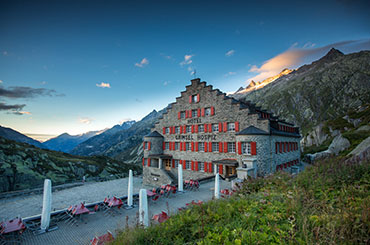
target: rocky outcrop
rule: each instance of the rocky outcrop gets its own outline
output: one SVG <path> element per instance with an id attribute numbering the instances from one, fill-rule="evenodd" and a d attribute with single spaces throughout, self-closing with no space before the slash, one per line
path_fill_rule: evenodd
<path id="1" fill-rule="evenodd" d="M 357 147 L 348 154 L 348 156 L 355 156 L 355 157 L 359 156 L 365 152 L 370 150 L 370 137 L 368 137 L 360 143 Z"/>

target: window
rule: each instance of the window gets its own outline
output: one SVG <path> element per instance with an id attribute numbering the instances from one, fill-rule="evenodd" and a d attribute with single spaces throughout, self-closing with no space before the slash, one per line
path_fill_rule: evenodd
<path id="1" fill-rule="evenodd" d="M 191 162 L 190 161 L 186 161 L 185 164 L 185 168 L 189 170 L 191 169 Z"/>
<path id="2" fill-rule="evenodd" d="M 234 142 L 228 142 L 228 152 L 231 153 L 235 153 L 236 151 L 236 143 Z"/>
<path id="3" fill-rule="evenodd" d="M 251 142 L 242 142 L 241 144 L 242 150 L 242 154 L 251 155 Z"/>
<path id="4" fill-rule="evenodd" d="M 185 143 L 186 147 L 186 151 L 191 151 L 191 143 L 189 142 L 187 142 Z"/>
<path id="5" fill-rule="evenodd" d="M 204 142 L 199 142 L 198 148 L 199 146 L 199 151 L 204 152 Z"/>
<path id="6" fill-rule="evenodd" d="M 179 142 L 175 142 L 175 150 L 179 150 Z"/>
<path id="7" fill-rule="evenodd" d="M 169 134 L 170 130 L 169 126 L 168 128 L 167 126 L 165 129 L 166 134 Z"/>
<path id="8" fill-rule="evenodd" d="M 199 102 L 198 99 L 198 95 L 193 95 L 192 98 L 192 102 L 195 103 Z"/>
<path id="9" fill-rule="evenodd" d="M 191 111 L 192 115 L 193 118 L 197 117 L 197 110 L 193 110 Z"/>
<path id="10" fill-rule="evenodd" d="M 219 130 L 219 125 L 217 122 L 216 124 L 212 124 L 212 131 L 214 132 L 218 132 Z"/>
<path id="11" fill-rule="evenodd" d="M 204 132 L 204 125 L 202 124 L 200 125 L 198 125 L 198 132 Z"/>
<path id="12" fill-rule="evenodd" d="M 181 127 L 177 126 L 175 128 L 175 133 L 178 134 L 180 133 L 180 128 Z"/>
<path id="13" fill-rule="evenodd" d="M 179 162 L 179 160 L 174 160 L 174 167 L 177 168 L 178 168 Z"/>
<path id="14" fill-rule="evenodd" d="M 191 133 L 191 127 L 192 126 L 188 125 L 186 127 L 186 133 Z"/>
<path id="15" fill-rule="evenodd" d="M 180 113 L 180 117 L 181 119 L 185 119 L 186 114 L 185 111 L 181 111 Z"/>
<path id="16" fill-rule="evenodd" d="M 165 149 L 168 150 L 169 148 L 169 142 L 165 142 Z"/>
<path id="17" fill-rule="evenodd" d="M 207 116 L 211 115 L 211 108 L 205 108 L 205 116 Z"/>
<path id="18" fill-rule="evenodd" d="M 204 172 L 204 162 L 198 162 L 198 170 Z"/>
<path id="19" fill-rule="evenodd" d="M 219 142 L 212 142 L 212 151 L 215 152 L 219 152 Z"/>
<path id="20" fill-rule="evenodd" d="M 235 130 L 235 123 L 228 123 L 228 131 L 230 131 L 234 132 Z"/>

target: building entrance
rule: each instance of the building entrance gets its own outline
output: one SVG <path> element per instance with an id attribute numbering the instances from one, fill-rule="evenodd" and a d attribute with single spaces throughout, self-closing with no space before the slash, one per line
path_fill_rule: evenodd
<path id="1" fill-rule="evenodd" d="M 234 166 L 225 166 L 226 168 L 226 176 L 224 177 L 228 177 L 231 176 L 236 175 L 236 167 Z"/>
<path id="2" fill-rule="evenodd" d="M 171 159 L 165 159 L 163 160 L 165 164 L 165 169 L 167 170 L 171 170 Z"/>

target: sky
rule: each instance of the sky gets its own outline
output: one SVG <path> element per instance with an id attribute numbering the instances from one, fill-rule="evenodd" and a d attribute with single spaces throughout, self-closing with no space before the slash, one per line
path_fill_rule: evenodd
<path id="1" fill-rule="evenodd" d="M 194 77 L 198 77 L 225 92 L 232 92 L 254 80 L 259 81 L 276 74 L 285 68 L 293 69 L 318 59 L 334 47 L 346 53 L 370 50 L 370 28 L 369 5 L 366 1 L 332 0 L 324 1 L 147 1 L 12 1 L 2 0 L 0 7 L 0 124 L 39 139 L 43 139 L 64 133 L 78 134 L 93 130 L 100 130 L 128 120 L 140 120 L 154 109 L 161 110 L 177 98 Z"/>

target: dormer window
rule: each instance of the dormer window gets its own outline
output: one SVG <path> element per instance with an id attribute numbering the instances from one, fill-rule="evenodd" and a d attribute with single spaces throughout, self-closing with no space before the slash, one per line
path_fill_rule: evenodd
<path id="1" fill-rule="evenodd" d="M 190 95 L 189 98 L 189 103 L 198 103 L 200 101 L 200 97 L 199 94 L 195 94 L 197 95 Z"/>

